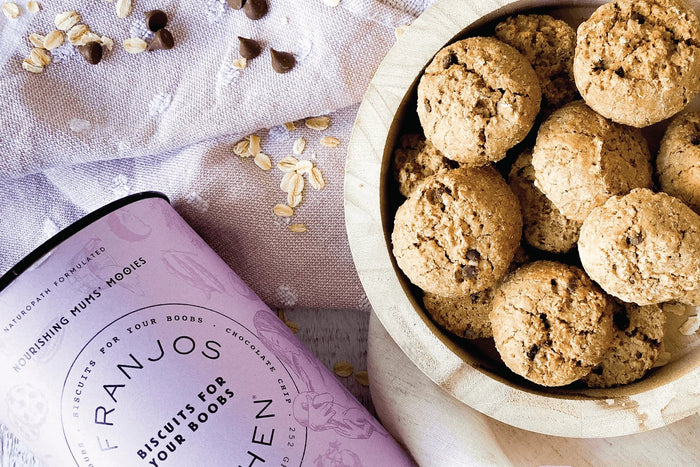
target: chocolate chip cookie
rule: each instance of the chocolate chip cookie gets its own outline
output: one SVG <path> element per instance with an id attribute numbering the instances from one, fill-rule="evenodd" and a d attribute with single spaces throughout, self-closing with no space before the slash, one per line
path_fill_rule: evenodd
<path id="1" fill-rule="evenodd" d="M 491 310 L 494 288 L 490 287 L 482 291 L 465 296 L 453 297 L 444 297 L 427 292 L 423 297 L 423 302 L 426 310 L 439 326 L 459 337 L 470 339 L 487 338 L 492 336 L 491 325 L 489 318 L 489 314 Z"/>
<path id="2" fill-rule="evenodd" d="M 398 146 L 394 152 L 393 166 L 394 176 L 399 185 L 399 190 L 401 194 L 407 197 L 419 183 L 429 176 L 434 174 L 444 172 L 459 167 L 459 163 L 446 158 L 433 144 L 426 140 L 424 136 L 415 134 L 402 135 Z"/>
<path id="3" fill-rule="evenodd" d="M 498 24 L 495 29 L 495 34 L 498 39 L 516 48 L 530 63 L 538 77 L 542 93 L 542 107 L 556 108 L 577 98 L 578 94 L 573 77 L 573 60 L 576 42 L 576 34 L 573 28 L 563 21 L 554 18 L 548 15 L 531 14 L 513 16 Z"/>
<path id="4" fill-rule="evenodd" d="M 679 200 L 664 193 L 655 193 L 647 189 L 636 189 L 627 195 L 611 197 L 604 205 L 594 209 L 582 225 L 578 244 L 580 259 L 587 273 L 608 293 L 626 302 L 647 305 L 678 299 L 700 288 L 700 216 Z"/>
<path id="5" fill-rule="evenodd" d="M 546 386 L 560 386 L 568 384 L 584 376 L 600 363 L 612 340 L 612 304 L 603 292 L 578 268 L 551 261 L 540 261 L 523 266 L 508 277 L 495 293 L 490 317 L 496 347 L 504 363 L 514 372 L 538 384 Z"/>
<path id="6" fill-rule="evenodd" d="M 671 122 L 662 139 L 656 161 L 656 167 L 661 188 L 665 192 L 682 200 L 697 213 L 700 214 L 700 112 L 687 112 L 679 115 Z"/>
<path id="7" fill-rule="evenodd" d="M 532 163 L 535 169 L 536 185 L 568 219 L 582 222 L 592 209 L 603 204 L 610 196 L 624 194 L 637 187 L 650 187 L 652 182 L 652 169 L 649 152 L 646 141 L 639 130 L 615 123 L 599 115 L 582 101 L 574 101 L 555 111 L 539 128 L 533 154 Z"/>
<path id="8" fill-rule="evenodd" d="M 471 37 L 454 43 L 440 50 L 426 69 L 418 84 L 417 112 L 426 137 L 447 157 L 470 166 L 480 166 L 505 158 L 506 151 L 524 138 L 530 129 L 540 108 L 541 92 L 537 76 L 528 61 L 514 48 L 494 38 L 484 37 Z"/>
<path id="9" fill-rule="evenodd" d="M 637 127 L 644 127 L 669 117 L 681 110 L 700 90 L 700 23 L 693 9 L 681 0 L 616 0 L 599 7 L 577 30 L 577 42 L 573 68 L 576 85 L 587 104 L 602 115 L 616 122 Z"/>
<path id="10" fill-rule="evenodd" d="M 494 285 L 505 273 L 519 245 L 522 227 L 522 220 L 517 199 L 498 172 L 491 166 L 480 168 L 461 168 L 430 176 L 414 190 L 396 212 L 392 235 L 393 253 L 399 266 L 412 283 L 427 292 L 446 297 L 470 295 Z"/>

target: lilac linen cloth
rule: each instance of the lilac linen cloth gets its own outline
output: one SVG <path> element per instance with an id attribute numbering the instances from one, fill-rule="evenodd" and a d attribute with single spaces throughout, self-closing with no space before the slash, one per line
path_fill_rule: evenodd
<path id="1" fill-rule="evenodd" d="M 343 170 L 346 149 L 356 109 L 374 70 L 395 40 L 395 27 L 410 23 L 432 0 L 343 0 L 334 8 L 331 0 L 269 0 L 269 13 L 256 22 L 219 0 L 134 0 L 131 14 L 122 20 L 116 16 L 114 2 L 98 0 L 44 0 L 38 13 L 29 13 L 25 0 L 15 0 L 22 14 L 13 20 L 0 15 L 0 274 L 45 240 L 89 212 L 127 194 L 145 190 L 166 192 L 178 211 L 271 307 L 351 308 L 365 310 L 368 306 L 355 271 L 346 238 L 342 201 Z M 56 14 L 75 9 L 92 31 L 114 39 L 114 47 L 97 66 L 89 65 L 68 42 L 51 52 L 52 62 L 42 74 L 30 74 L 20 66 L 31 50 L 28 35 L 53 31 Z M 317 191 L 307 182 L 302 202 L 291 219 L 274 216 L 273 205 L 287 201 L 279 186 L 283 173 L 275 167 L 281 158 L 292 155 L 293 142 L 300 137 L 307 139 L 306 149 L 298 159 L 309 159 L 321 170 L 328 185 Z M 144 25 L 144 12 L 160 8 L 168 14 L 176 45 L 172 50 L 129 54 L 122 45 L 129 37 L 153 38 Z M 231 151 L 235 143 L 253 132 L 261 137 L 262 151 L 270 156 L 273 170 L 263 171 L 251 158 L 240 158 Z M 264 46 L 262 54 L 240 70 L 231 64 L 239 57 L 237 35 L 255 39 Z M 271 67 L 270 48 L 294 53 L 298 65 L 288 74 L 276 74 Z M 330 127 L 322 132 L 305 127 L 304 118 L 330 115 Z M 334 148 L 320 144 L 324 136 L 336 137 L 341 143 Z M 288 225 L 300 223 L 309 227 L 306 233 L 289 232 Z M 296 131 L 285 128 L 284 122 L 296 122 Z"/>

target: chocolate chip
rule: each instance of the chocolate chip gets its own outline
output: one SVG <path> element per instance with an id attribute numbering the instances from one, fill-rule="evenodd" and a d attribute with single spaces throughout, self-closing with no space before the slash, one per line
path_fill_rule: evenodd
<path id="1" fill-rule="evenodd" d="M 541 313 L 540 312 L 539 317 L 543 324 L 543 326 L 545 330 L 549 330 L 550 326 L 549 322 L 548 321 L 547 316 L 545 313 Z"/>
<path id="2" fill-rule="evenodd" d="M 456 169 L 461 167 L 459 166 L 461 166 L 459 162 L 443 157 L 443 162 L 451 169 Z"/>
<path id="3" fill-rule="evenodd" d="M 463 278 L 472 278 L 477 276 L 478 274 L 478 268 L 474 266 L 470 265 L 467 265 L 462 268 L 462 274 Z"/>
<path id="4" fill-rule="evenodd" d="M 245 2 L 245 0 L 227 0 L 228 5 L 232 8 L 236 10 L 240 10 L 244 6 Z"/>
<path id="5" fill-rule="evenodd" d="M 479 252 L 475 249 L 471 249 L 466 252 L 466 256 L 467 260 L 472 261 L 479 261 L 481 257 Z"/>
<path id="6" fill-rule="evenodd" d="M 539 349 L 539 348 L 536 344 L 532 346 L 527 353 L 527 358 L 530 360 L 534 360 L 535 357 Z"/>
<path id="7" fill-rule="evenodd" d="M 161 49 L 166 50 L 172 49 L 174 45 L 174 40 L 172 35 L 170 31 L 164 28 L 156 32 L 153 39 L 148 46 L 148 51 L 152 51 Z"/>
<path id="8" fill-rule="evenodd" d="M 458 63 L 457 57 L 453 53 L 449 53 L 446 57 L 444 57 L 442 65 L 444 69 L 447 69 L 454 64 Z"/>
<path id="9" fill-rule="evenodd" d="M 626 331 L 630 325 L 630 321 L 625 311 L 622 311 L 614 313 L 613 318 L 613 324 L 621 331 Z"/>
<path id="10" fill-rule="evenodd" d="M 698 135 L 690 135 L 689 138 L 689 142 L 693 145 L 695 146 L 700 145 L 700 136 Z"/>
<path id="11" fill-rule="evenodd" d="M 273 69 L 278 73 L 286 73 L 293 69 L 296 63 L 296 61 L 292 53 L 279 51 L 271 48 L 271 60 Z"/>
<path id="12" fill-rule="evenodd" d="M 481 292 L 477 292 L 475 293 L 470 295 L 470 296 L 472 303 L 476 303 L 479 299 L 481 295 Z"/>
<path id="13" fill-rule="evenodd" d="M 77 47 L 81 56 L 89 63 L 95 65 L 101 61 L 103 53 L 103 49 L 101 44 L 95 41 L 92 41 Z"/>
<path id="14" fill-rule="evenodd" d="M 591 369 L 591 373 L 598 375 L 602 375 L 603 373 L 603 368 L 599 366 L 597 367 L 595 367 L 592 371 Z"/>
<path id="15" fill-rule="evenodd" d="M 618 67 L 615 71 L 616 74 L 621 77 L 624 78 L 625 74 L 624 69 L 622 67 Z"/>
<path id="16" fill-rule="evenodd" d="M 161 10 L 152 10 L 145 13 L 145 22 L 148 29 L 154 32 L 158 31 L 166 26 L 168 22 L 168 18 L 166 13 Z"/>
<path id="17" fill-rule="evenodd" d="M 431 112 L 432 110 L 431 104 L 430 104 L 429 100 L 425 99 L 424 102 L 424 107 L 426 112 Z"/>
<path id="18" fill-rule="evenodd" d="M 642 232 L 637 233 L 627 237 L 627 243 L 632 246 L 636 246 L 642 242 L 644 238 Z"/>
<path id="19" fill-rule="evenodd" d="M 636 12 L 634 12 L 631 14 L 631 18 L 632 20 L 637 22 L 641 25 L 642 24 L 644 24 L 645 20 L 644 16 Z"/>
<path id="20" fill-rule="evenodd" d="M 250 60 L 255 58 L 260 55 L 262 49 L 260 45 L 257 41 L 239 36 L 238 35 L 239 43 L 239 54 L 244 58 Z"/>
<path id="21" fill-rule="evenodd" d="M 266 0 L 248 0 L 244 2 L 243 8 L 246 16 L 252 20 L 257 20 L 261 18 L 267 14 L 269 8 Z"/>

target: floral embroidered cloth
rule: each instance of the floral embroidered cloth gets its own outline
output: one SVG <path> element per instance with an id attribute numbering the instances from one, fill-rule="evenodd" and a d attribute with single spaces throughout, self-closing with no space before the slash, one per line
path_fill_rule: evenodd
<path id="1" fill-rule="evenodd" d="M 353 265 L 345 233 L 342 192 L 345 152 L 357 106 L 376 66 L 394 42 L 396 27 L 410 23 L 432 0 L 343 0 L 334 8 L 331 0 L 268 0 L 270 10 L 260 21 L 249 20 L 242 10 L 232 10 L 224 0 L 134 0 L 130 15 L 118 19 L 113 2 L 88 0 L 44 0 L 39 11 L 31 14 L 24 0 L 15 0 L 21 13 L 16 19 L 0 16 L 0 272 L 4 272 L 43 241 L 87 213 L 115 199 L 142 190 L 157 190 L 168 194 L 179 212 L 269 305 L 279 307 L 368 308 Z M 90 30 L 115 42 L 98 65 L 89 65 L 68 41 L 50 52 L 52 62 L 38 75 L 21 68 L 32 47 L 27 36 L 52 32 L 57 13 L 76 10 Z M 288 200 L 280 185 L 284 173 L 275 166 L 282 158 L 293 155 L 293 143 L 302 136 L 307 142 L 303 153 L 294 157 L 310 160 L 322 173 L 327 185 L 318 191 L 307 181 L 302 200 L 291 218 L 275 216 L 273 207 Z M 145 27 L 144 12 L 155 9 L 165 10 L 175 42 L 174 49 L 130 54 L 122 47 L 131 36 L 150 41 L 154 35 Z M 271 157 L 272 169 L 265 172 L 251 158 L 234 155 L 233 144 L 253 133 L 261 137 L 261 151 Z M 263 53 L 241 70 L 233 64 L 239 56 L 237 35 L 254 39 L 263 46 Z M 279 74 L 272 70 L 270 48 L 293 53 L 298 64 L 290 73 Z M 331 123 L 324 132 L 306 127 L 305 118 L 328 114 Z M 290 232 L 290 224 L 305 224 L 306 233 Z M 334 148 L 322 137 L 336 137 L 341 144 Z"/>

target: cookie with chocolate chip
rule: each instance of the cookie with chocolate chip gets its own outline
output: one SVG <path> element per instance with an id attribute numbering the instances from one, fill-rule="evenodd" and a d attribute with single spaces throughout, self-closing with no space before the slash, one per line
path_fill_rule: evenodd
<path id="1" fill-rule="evenodd" d="M 613 338 L 612 317 L 612 303 L 602 291 L 578 268 L 553 261 L 540 261 L 523 266 L 508 277 L 495 293 L 490 318 L 496 347 L 503 361 L 512 371 L 529 380 L 544 386 L 563 386 L 583 377 L 600 363 Z"/>
<path id="2" fill-rule="evenodd" d="M 430 176 L 414 190 L 396 212 L 392 237 L 393 252 L 398 265 L 412 283 L 427 292 L 446 297 L 453 297 L 474 294 L 494 285 L 505 273 L 520 242 L 522 222 L 518 200 L 500 175 L 492 166 L 478 168 L 461 168 Z"/>
<path id="3" fill-rule="evenodd" d="M 394 177 L 398 183 L 401 194 L 408 197 L 415 187 L 427 177 L 437 173 L 445 172 L 454 168 L 458 168 L 460 164 L 445 157 L 433 144 L 426 140 L 424 136 L 416 134 L 406 134 L 401 137 L 399 145 L 394 152 L 393 165 Z"/>
<path id="4" fill-rule="evenodd" d="M 700 112 L 687 112 L 675 117 L 667 129 L 662 139 L 656 161 L 656 166 L 660 186 L 663 191 L 682 200 L 697 213 L 700 214 Z"/>
<path id="5" fill-rule="evenodd" d="M 581 227 L 578 247 L 581 261 L 587 273 L 608 293 L 626 302 L 646 305 L 681 299 L 700 288 L 700 216 L 681 201 L 664 193 L 655 193 L 647 189 L 636 189 L 624 196 L 613 196 L 603 205 L 593 210 Z"/>

